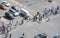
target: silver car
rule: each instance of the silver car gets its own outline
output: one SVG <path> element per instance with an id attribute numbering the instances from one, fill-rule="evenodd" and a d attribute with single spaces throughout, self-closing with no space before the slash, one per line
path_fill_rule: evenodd
<path id="1" fill-rule="evenodd" d="M 13 5 L 9 11 L 15 16 L 18 16 L 20 12 L 19 10 L 20 10 L 18 7 L 14 6 Z"/>
<path id="2" fill-rule="evenodd" d="M 8 7 L 10 6 L 10 3 L 6 1 L 4 1 L 1 3 Z"/>
<path id="3" fill-rule="evenodd" d="M 17 12 L 14 10 L 10 9 L 9 12 L 13 14 L 15 17 L 19 15 L 19 12 Z"/>

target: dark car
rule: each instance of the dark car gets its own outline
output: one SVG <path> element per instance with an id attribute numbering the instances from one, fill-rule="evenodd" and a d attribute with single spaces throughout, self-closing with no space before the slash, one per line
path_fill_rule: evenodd
<path id="1" fill-rule="evenodd" d="M 9 19 L 14 19 L 16 17 L 12 15 L 14 14 L 7 12 L 6 11 L 5 16 Z"/>
<path id="2" fill-rule="evenodd" d="M 40 34 L 39 34 L 34 37 L 35 38 L 47 38 L 47 35 L 44 33 Z"/>
<path id="3" fill-rule="evenodd" d="M 19 12 L 19 8 L 15 6 L 10 7 L 17 12 Z"/>

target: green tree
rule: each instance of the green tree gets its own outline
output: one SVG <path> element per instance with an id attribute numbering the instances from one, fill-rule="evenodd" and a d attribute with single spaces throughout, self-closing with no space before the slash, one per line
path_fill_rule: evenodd
<path id="1" fill-rule="evenodd" d="M 48 0 L 48 2 L 52 2 L 54 0 Z"/>
<path id="2" fill-rule="evenodd" d="M 3 16 L 0 16 L 0 20 L 2 17 Z"/>

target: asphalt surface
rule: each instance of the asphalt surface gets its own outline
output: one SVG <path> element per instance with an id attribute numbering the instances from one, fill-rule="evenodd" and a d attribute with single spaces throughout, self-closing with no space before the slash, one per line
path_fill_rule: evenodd
<path id="1" fill-rule="evenodd" d="M 38 24 L 37 22 L 33 22 L 29 21 L 31 22 L 24 21 L 24 23 L 25 24 L 21 25 L 18 24 L 16 28 L 11 31 L 10 34 L 12 34 L 12 37 L 10 38 L 17 38 L 21 37 L 23 33 L 25 34 L 25 38 L 34 38 L 35 35 L 42 33 L 46 33 L 47 34 L 47 38 L 53 38 L 54 35 L 59 35 L 60 33 L 60 14 L 57 14 L 57 15 L 50 17 L 50 21 L 48 22 L 43 21 L 43 22 Z M 34 13 L 35 15 L 37 11 L 41 12 L 45 9 L 43 8 L 48 8 L 48 9 L 52 7 L 54 5 L 49 3 L 45 1 L 40 0 L 42 1 L 38 0 L 15 0 L 17 2 L 13 2 L 14 0 L 6 0 L 12 5 L 16 5 L 14 6 L 20 7 L 20 6 L 23 8 L 27 9 L 33 17 Z M 22 18 L 18 16 L 19 17 L 17 17 L 12 21 L 14 21 L 13 24 L 14 25 L 16 21 L 19 21 L 20 24 Z M 0 10 L 0 15 L 3 15 L 4 17 L 4 14 L 7 10 L 6 11 Z M 1 34 L 2 37 L 0 37 L 1 38 L 3 38 L 3 36 Z M 5 0 L 1 0 L 0 2 L 3 1 Z M 23 6 L 20 5 L 22 4 Z M 59 1 L 58 0 L 58 2 L 59 2 Z M 20 3 L 20 4 L 19 5 L 19 3 Z M 4 13 L 1 13 L 2 12 Z M 8 34 L 8 36 L 9 36 L 9 35 Z"/>

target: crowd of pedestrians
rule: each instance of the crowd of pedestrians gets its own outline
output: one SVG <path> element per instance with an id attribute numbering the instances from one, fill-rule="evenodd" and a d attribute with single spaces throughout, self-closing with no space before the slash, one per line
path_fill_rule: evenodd
<path id="1" fill-rule="evenodd" d="M 44 17 L 45 19 L 48 18 L 48 22 L 50 20 L 50 16 L 53 15 L 57 15 L 58 14 L 60 10 L 59 6 L 55 7 L 53 7 L 50 9 L 45 8 L 43 12 L 43 14 L 39 13 L 41 12 L 36 12 L 38 13 L 34 15 L 36 16 L 33 16 L 33 21 L 37 21 L 38 18 L 39 22 L 40 20 L 41 22 Z"/>
<path id="2" fill-rule="evenodd" d="M 15 25 L 14 25 L 16 29 L 17 24 L 21 25 L 24 24 L 24 20 L 32 21 L 31 20 L 34 22 L 38 21 L 41 22 L 43 18 L 49 18 L 48 21 L 50 20 L 50 16 L 53 15 L 54 15 L 58 14 L 60 10 L 59 6 L 56 7 L 52 7 L 52 8 L 47 10 L 47 8 L 44 9 L 43 13 L 42 15 L 39 11 L 32 17 L 34 18 L 30 18 L 29 16 L 24 17 L 21 21 L 21 23 L 17 23 L 19 22 L 17 20 Z M 3 34 L 7 33 L 7 35 L 10 30 L 11 32 L 12 26 L 13 21 L 11 21 L 7 23 L 7 26 L 4 25 L 4 22 L 2 22 L 2 26 L 0 26 L 0 30 L 1 34 Z M 11 33 L 10 36 L 9 38 L 11 38 Z M 24 37 L 24 34 L 23 35 Z"/>

